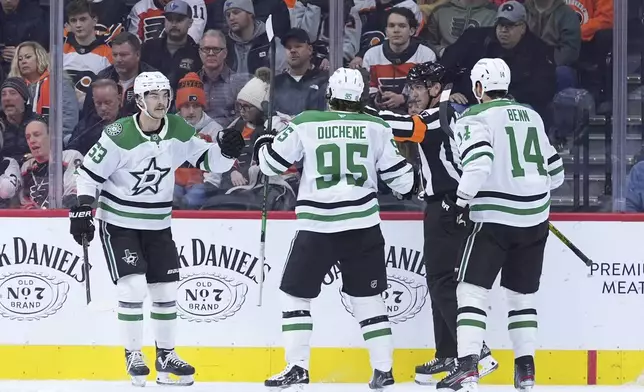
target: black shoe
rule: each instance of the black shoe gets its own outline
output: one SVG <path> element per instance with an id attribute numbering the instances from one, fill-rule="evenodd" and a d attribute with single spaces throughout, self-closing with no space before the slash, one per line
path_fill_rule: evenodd
<path id="1" fill-rule="evenodd" d="M 155 366 L 157 373 L 157 383 L 163 385 L 190 385 L 194 384 L 194 380 L 195 368 L 179 357 L 174 350 L 161 349 L 157 348 L 156 354 L 157 358 L 155 362 Z M 175 376 L 179 379 L 170 378 L 171 375 Z"/>
<path id="2" fill-rule="evenodd" d="M 264 385 L 267 387 L 275 387 L 282 388 L 298 384 L 309 384 L 309 371 L 297 365 L 287 365 L 287 367 L 280 373 L 273 376 L 266 380 Z"/>
<path id="3" fill-rule="evenodd" d="M 126 349 L 125 351 L 126 365 L 127 374 L 131 377 L 131 381 L 134 386 L 145 386 L 147 377 L 150 373 L 150 370 L 146 364 L 145 365 L 144 357 L 141 351 L 133 350 L 135 351 L 130 351 Z"/>
<path id="4" fill-rule="evenodd" d="M 514 385 L 516 390 L 523 392 L 531 391 L 535 384 L 535 371 L 534 358 L 531 356 L 524 356 L 515 359 Z"/>
<path id="5" fill-rule="evenodd" d="M 394 380 L 392 370 L 385 372 L 375 369 L 371 380 L 369 383 L 369 387 L 370 389 L 379 391 L 384 389 L 386 387 L 394 384 Z"/>
<path id="6" fill-rule="evenodd" d="M 479 355 L 470 355 L 456 360 L 456 365 L 448 375 L 436 385 L 436 390 L 451 391 L 477 391 L 479 378 L 478 367 Z"/>
<path id="7" fill-rule="evenodd" d="M 434 359 L 421 365 L 416 366 L 415 371 L 415 382 L 420 385 L 434 385 L 440 380 L 434 376 L 434 375 L 451 371 L 455 366 L 455 358 L 434 358 Z"/>

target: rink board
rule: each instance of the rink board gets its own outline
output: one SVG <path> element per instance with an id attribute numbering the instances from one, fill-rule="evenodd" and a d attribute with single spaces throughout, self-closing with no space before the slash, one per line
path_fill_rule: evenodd
<path id="1" fill-rule="evenodd" d="M 48 218 L 5 212 L 0 221 L 0 347 L 6 358 L 17 358 L 0 366 L 0 379 L 66 379 L 123 380 L 124 359 L 113 300 L 115 292 L 98 238 L 90 246 L 92 306 L 86 306 L 81 247 L 70 238 L 65 212 L 46 212 Z M 173 222 L 173 232 L 181 263 L 181 280 L 178 290 L 179 319 L 177 344 L 181 354 L 197 368 L 198 381 L 258 382 L 283 368 L 279 281 L 296 227 L 291 213 L 271 214 L 267 229 L 266 266 L 263 307 L 257 307 L 259 267 L 258 259 L 260 222 L 256 213 L 180 213 Z M 576 385 L 596 384 L 615 385 L 636 381 L 644 368 L 644 341 L 641 337 L 644 263 L 640 255 L 644 218 L 634 216 L 594 215 L 562 215 L 555 217 L 557 227 L 597 263 L 589 269 L 553 236 L 549 239 L 537 308 L 539 313 L 538 379 L 541 384 Z M 422 259 L 422 223 L 415 214 L 386 214 L 383 224 L 390 286 L 385 294 L 396 348 L 394 370 L 400 381 L 412 379 L 414 366 L 433 357 L 433 338 L 431 312 Z M 313 302 L 312 379 L 327 382 L 363 382 L 369 379 L 370 366 L 359 328 L 352 316 L 349 302 L 341 292 L 341 277 L 336 267 L 328 275 L 319 298 Z M 509 384 L 514 363 L 507 334 L 507 310 L 502 289 L 496 286 L 491 293 L 486 339 L 502 367 L 484 380 L 488 383 Z M 153 346 L 152 332 L 146 318 L 146 345 Z"/>

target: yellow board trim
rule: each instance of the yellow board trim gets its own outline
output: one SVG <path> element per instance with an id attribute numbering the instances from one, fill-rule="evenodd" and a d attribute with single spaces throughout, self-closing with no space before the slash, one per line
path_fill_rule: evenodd
<path id="1" fill-rule="evenodd" d="M 124 348 L 108 346 L 64 346 L 8 345 L 0 348 L 6 358 L 13 358 L 0 368 L 0 379 L 39 380 L 126 380 Z M 179 347 L 178 353 L 197 369 L 196 380 L 207 382 L 261 382 L 267 377 L 281 371 L 285 365 L 283 348 L 269 348 Z M 312 382 L 364 383 L 369 380 L 371 373 L 367 350 L 358 348 L 313 348 L 311 358 Z M 587 352 L 583 350 L 544 350 L 536 352 L 537 384 L 572 385 L 587 385 Z M 600 351 L 598 357 L 598 384 L 614 385 L 636 380 L 644 361 L 644 352 L 604 352 Z M 394 376 L 399 383 L 413 381 L 415 366 L 434 357 L 434 349 L 396 349 L 394 356 Z M 493 350 L 494 356 L 500 363 L 499 369 L 481 381 L 486 384 L 511 384 L 513 375 L 513 353 L 509 350 Z M 144 351 L 152 370 L 151 379 L 155 378 L 153 362 L 155 357 L 154 348 L 146 347 Z"/>
<path id="2" fill-rule="evenodd" d="M 14 359 L 0 367 L 0 379 L 39 380 L 126 380 L 123 348 L 104 346 L 25 346 L 11 345 L 0 347 L 5 357 Z M 196 380 L 207 382 L 262 382 L 265 378 L 282 370 L 285 364 L 283 350 L 279 348 L 268 348 L 180 347 L 179 354 L 197 368 Z M 347 348 L 313 348 L 311 358 L 312 382 L 360 383 L 368 381 L 371 374 L 367 349 Z M 536 354 L 537 382 L 542 385 L 587 385 L 587 352 L 583 350 L 540 350 Z M 620 385 L 634 382 L 642 375 L 644 367 L 644 351 L 622 351 L 600 350 L 597 354 L 597 385 Z M 394 356 L 394 372 L 396 380 L 400 382 L 413 381 L 415 366 L 434 357 L 434 350 L 422 349 L 396 349 Z M 494 356 L 500 363 L 499 369 L 481 381 L 485 384 L 510 384 L 513 376 L 513 353 L 509 350 L 494 350 Z M 149 364 L 153 364 L 154 349 L 147 346 L 144 350 Z M 153 365 L 152 369 L 151 380 L 155 377 Z"/>

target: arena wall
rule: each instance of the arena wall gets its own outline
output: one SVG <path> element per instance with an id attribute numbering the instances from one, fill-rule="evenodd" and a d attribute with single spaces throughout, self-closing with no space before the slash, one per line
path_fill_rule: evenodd
<path id="1" fill-rule="evenodd" d="M 86 306 L 81 247 L 72 240 L 65 211 L 4 211 L 0 212 L 0 348 L 7 359 L 0 369 L 0 379 L 71 379 L 114 380 L 126 378 L 115 309 L 114 292 L 98 238 L 89 247 L 93 304 Z M 279 280 L 296 226 L 292 213 L 270 213 L 267 231 L 266 272 L 263 307 L 257 307 L 258 289 L 259 212 L 175 212 L 173 231 L 182 267 L 178 298 L 179 310 L 178 352 L 197 368 L 197 381 L 260 381 L 283 368 Z M 641 215 L 599 214 L 554 214 L 552 220 L 563 233 L 596 262 L 590 269 L 552 235 L 549 239 L 538 302 L 539 322 L 539 348 L 537 359 L 537 383 L 564 385 L 615 385 L 636 382 L 644 367 L 644 342 L 642 338 L 644 283 L 644 262 L 641 247 L 644 219 Z M 382 213 L 390 286 L 385 295 L 393 326 L 396 347 L 394 369 L 398 381 L 411 381 L 415 365 L 433 357 L 431 309 L 422 264 L 422 215 L 406 213 Z M 313 303 L 312 380 L 329 382 L 367 382 L 371 371 L 359 328 L 342 293 L 340 274 L 336 268 L 327 275 L 321 296 Z M 513 374 L 513 358 L 507 332 L 507 311 L 503 291 L 497 284 L 492 293 L 486 339 L 501 364 L 499 369 L 483 382 L 509 385 Z M 146 355 L 154 359 L 152 332 L 146 322 Z"/>

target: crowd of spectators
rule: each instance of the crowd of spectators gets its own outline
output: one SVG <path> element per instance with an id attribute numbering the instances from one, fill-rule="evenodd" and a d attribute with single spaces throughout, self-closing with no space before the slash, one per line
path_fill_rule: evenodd
<path id="1" fill-rule="evenodd" d="M 199 136 L 211 142 L 217 132 L 225 128 L 240 129 L 248 146 L 231 171 L 220 175 L 207 174 L 186 164 L 176 172 L 175 207 L 181 209 L 257 209 L 261 203 L 261 179 L 251 158 L 253 141 L 265 131 L 269 93 L 271 47 L 266 23 L 270 14 L 276 39 L 273 124 L 278 129 L 302 111 L 326 109 L 325 94 L 330 70 L 329 53 L 329 0 L 65 0 L 65 31 L 50 31 L 48 9 L 37 0 L 0 0 L 0 208 L 48 208 L 49 110 L 60 110 L 63 118 L 63 203 L 67 206 L 75 202 L 74 169 L 99 138 L 105 125 L 138 111 L 133 96 L 133 81 L 140 72 L 157 70 L 166 74 L 175 92 L 172 110 L 194 126 Z M 345 22 L 342 49 L 345 66 L 364 69 L 369 75 L 369 104 L 377 109 L 409 114 L 418 112 L 418 99 L 411 99 L 405 75 L 417 63 L 437 61 L 451 69 L 466 70 L 455 82 L 450 101 L 459 112 L 476 102 L 470 90 L 469 70 L 481 57 L 503 57 L 512 71 L 511 95 L 520 102 L 534 107 L 551 126 L 555 94 L 568 89 L 587 89 L 597 101 L 611 100 L 609 80 L 603 77 L 603 66 L 611 50 L 613 17 L 613 0 L 343 0 Z M 271 179 L 270 209 L 294 209 L 300 169 L 297 164 L 280 178 Z M 48 51 L 50 34 L 64 35 L 63 60 L 62 102 L 50 103 L 50 55 Z M 417 207 L 391 203 L 391 208 L 404 209 Z"/>

